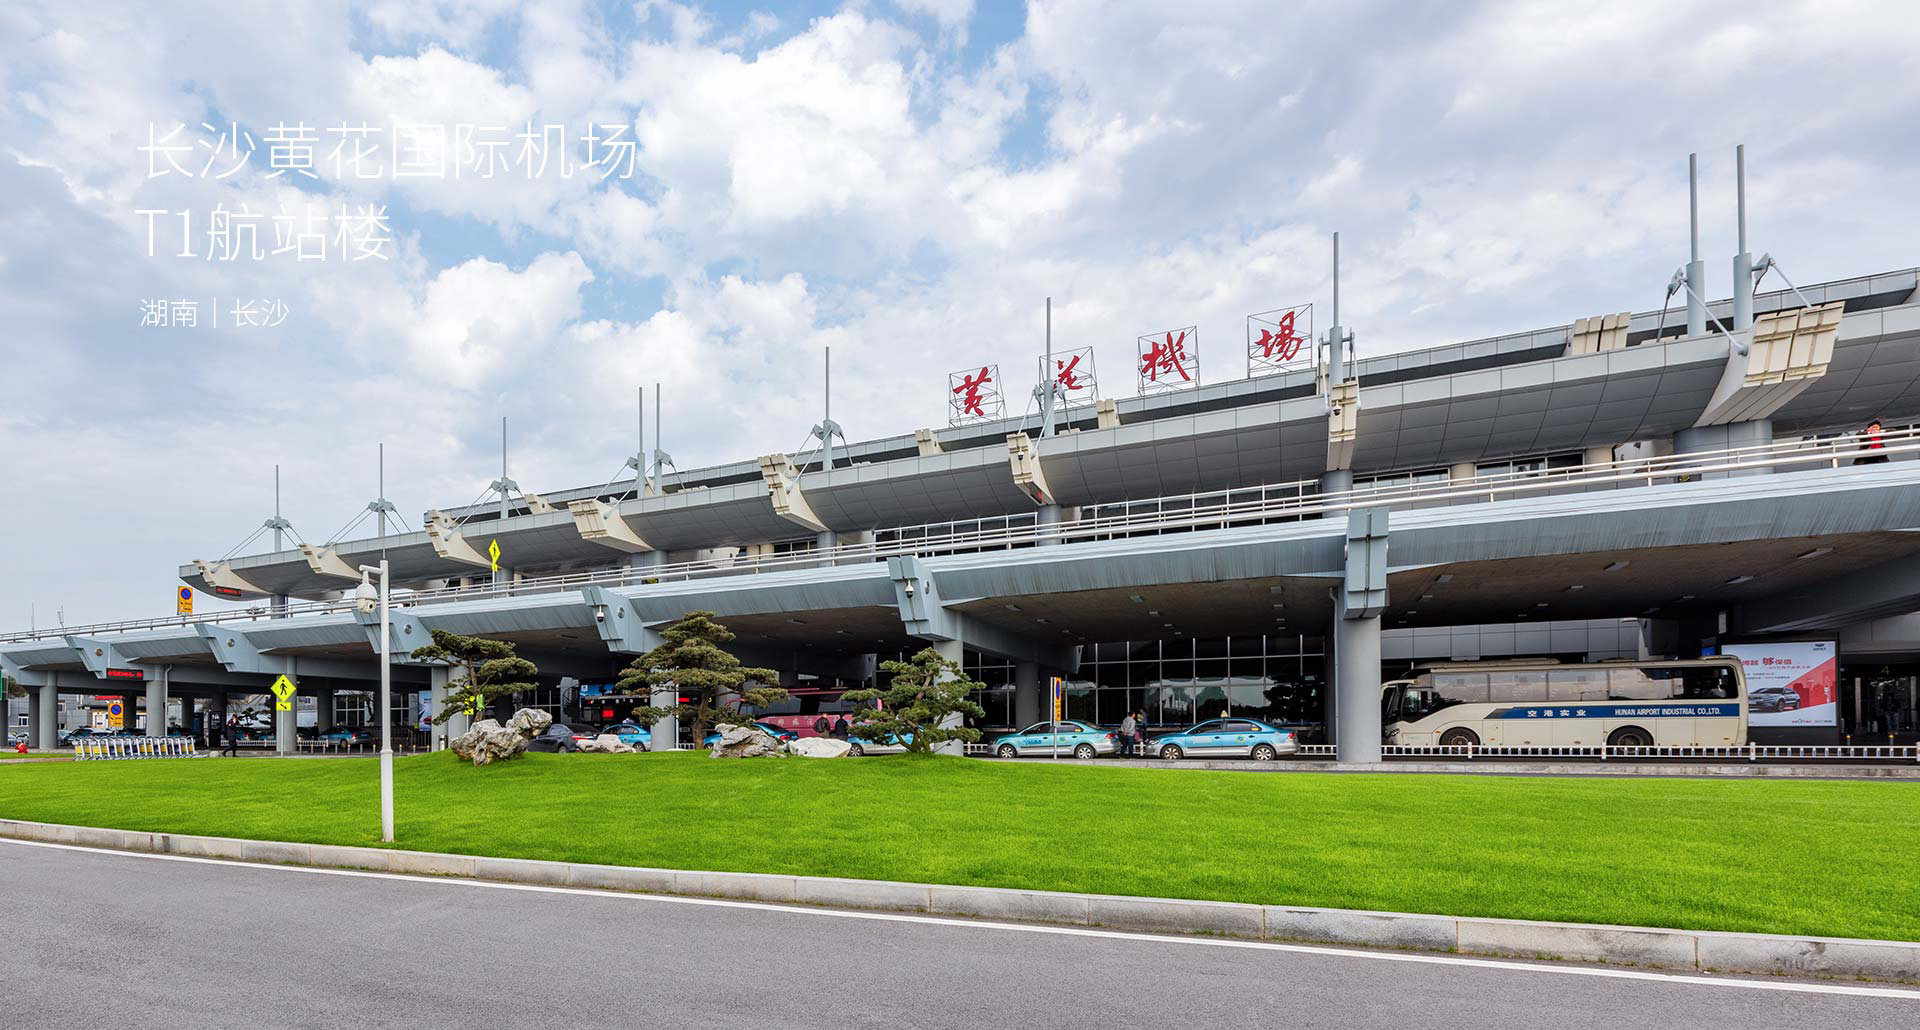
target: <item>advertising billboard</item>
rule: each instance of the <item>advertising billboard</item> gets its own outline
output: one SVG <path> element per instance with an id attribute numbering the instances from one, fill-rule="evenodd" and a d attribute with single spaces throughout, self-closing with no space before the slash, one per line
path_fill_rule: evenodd
<path id="1" fill-rule="evenodd" d="M 1829 727 L 1837 725 L 1837 644 L 1831 641 L 1724 644 L 1721 652 L 1741 660 L 1749 696 L 1749 725 L 1754 726 L 1810 726 Z"/>

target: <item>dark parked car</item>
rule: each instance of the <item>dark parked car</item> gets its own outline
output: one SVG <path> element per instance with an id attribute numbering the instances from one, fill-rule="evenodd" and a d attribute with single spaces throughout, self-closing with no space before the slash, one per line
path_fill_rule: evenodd
<path id="1" fill-rule="evenodd" d="M 572 728 L 562 723 L 554 723 L 528 743 L 528 751 L 548 753 L 565 753 L 578 751 L 580 739 L 592 739 L 591 733 L 584 730 L 578 733 Z"/>

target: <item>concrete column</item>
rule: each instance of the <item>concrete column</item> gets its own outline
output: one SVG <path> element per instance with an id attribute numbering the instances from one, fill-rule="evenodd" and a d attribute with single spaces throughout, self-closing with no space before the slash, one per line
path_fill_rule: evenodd
<path id="1" fill-rule="evenodd" d="M 446 735 L 444 725 L 432 722 L 438 715 L 445 703 L 446 689 L 444 683 L 444 676 L 431 678 L 427 697 L 429 750 L 443 750 L 446 746 Z"/>
<path id="2" fill-rule="evenodd" d="M 436 728 L 435 749 L 445 748 L 451 739 L 467 732 L 473 722 L 470 715 L 464 711 L 453 714 Z M 445 709 L 452 669 L 441 666 L 430 667 L 430 687 L 434 700 L 433 709 L 436 719 Z"/>
<path id="3" fill-rule="evenodd" d="M 57 747 L 59 731 L 58 691 L 49 673 L 49 681 L 38 689 L 39 707 L 42 714 L 32 746 L 37 749 L 51 751 Z"/>
<path id="4" fill-rule="evenodd" d="M 327 688 L 316 691 L 316 734 L 323 734 L 332 730 L 335 712 L 335 690 Z"/>
<path id="5" fill-rule="evenodd" d="M 40 691 L 36 688 L 29 688 L 27 695 L 28 718 L 27 741 L 30 748 L 38 747 L 42 736 L 41 727 L 42 720 L 47 717 L 42 708 Z"/>
<path id="6" fill-rule="evenodd" d="M 957 663 L 964 662 L 964 643 L 960 640 L 943 640 L 933 642 L 933 647 L 942 658 Z M 945 742 L 935 746 L 936 753 L 958 755 L 963 755 L 965 751 L 963 742 L 955 740 Z M 963 725 L 964 719 L 956 713 L 945 717 L 939 725 L 943 728 L 956 728 Z"/>
<path id="7" fill-rule="evenodd" d="M 1677 455 L 1734 448 L 1757 447 L 1772 444 L 1774 436 L 1772 423 L 1768 418 L 1715 426 L 1694 427 L 1675 433 L 1673 440 L 1673 453 Z M 1723 472 L 1703 473 L 1702 479 L 1725 479 L 1731 474 Z M 1769 474 L 1771 469 L 1760 468 L 1743 472 L 1738 475 Z"/>
<path id="8" fill-rule="evenodd" d="M 1334 724 L 1338 761 L 1342 763 L 1378 762 L 1381 758 L 1381 618 L 1377 615 L 1359 618 L 1347 618 L 1344 612 L 1335 621 L 1335 665 L 1334 704 L 1337 717 Z"/>
<path id="9" fill-rule="evenodd" d="M 678 746 L 679 726 L 677 718 L 671 714 L 659 719 L 650 729 L 651 741 L 650 749 L 654 751 L 668 751 Z M 669 709 L 678 704 L 677 687 L 651 687 L 649 699 L 651 707 Z"/>
<path id="10" fill-rule="evenodd" d="M 1460 462 L 1449 465 L 1448 478 L 1450 484 L 1472 480 L 1477 474 L 1477 466 L 1471 462 Z"/>
<path id="11" fill-rule="evenodd" d="M 162 667 L 147 683 L 145 736 L 160 737 L 167 735 L 168 721 L 167 689 L 168 671 Z"/>
<path id="12" fill-rule="evenodd" d="M 121 727 L 130 733 L 136 734 L 140 732 L 137 718 L 139 695 L 131 694 L 125 694 L 121 696 L 123 718 Z"/>
<path id="13" fill-rule="evenodd" d="M 629 558 L 629 567 L 637 569 L 655 568 L 667 564 L 667 552 L 660 550 L 652 550 L 633 553 Z"/>
<path id="14" fill-rule="evenodd" d="M 1062 511 L 1059 504 L 1043 504 L 1037 509 L 1036 516 L 1037 527 L 1044 532 L 1050 528 L 1059 526 L 1062 521 Z M 1058 537 L 1041 539 L 1040 545 L 1049 545 L 1061 543 Z"/>
<path id="15" fill-rule="evenodd" d="M 1353 475 L 1350 469 L 1325 470 L 1319 478 L 1319 488 L 1321 493 L 1333 493 L 1349 491 L 1353 488 Z"/>
<path id="16" fill-rule="evenodd" d="M 275 731 L 277 753 L 281 755 L 290 755 L 297 752 L 297 733 L 298 695 L 292 698 L 288 710 L 280 710 L 278 699 L 269 691 L 268 695 L 269 703 L 273 705 L 273 723 Z"/>
<path id="17" fill-rule="evenodd" d="M 1017 728 L 1025 728 L 1040 720 L 1043 701 L 1040 668 L 1037 662 L 1015 662 L 1014 671 L 1014 723 Z"/>

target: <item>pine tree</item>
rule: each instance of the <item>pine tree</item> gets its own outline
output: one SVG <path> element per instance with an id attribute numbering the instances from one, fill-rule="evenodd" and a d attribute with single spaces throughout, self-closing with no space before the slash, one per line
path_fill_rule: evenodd
<path id="1" fill-rule="evenodd" d="M 456 714 L 480 715 L 498 698 L 536 689 L 537 668 L 533 662 L 517 656 L 513 643 L 456 634 L 435 628 L 431 632 L 433 643 L 412 651 L 412 660 L 437 662 L 460 668 L 461 673 L 449 679 L 448 693 L 441 711 L 434 716 L 433 723 L 442 724 Z"/>
<path id="2" fill-rule="evenodd" d="M 670 706 L 645 706 L 634 710 L 632 718 L 646 726 L 670 716 L 691 723 L 694 741 L 703 740 L 708 726 L 724 716 L 727 699 L 737 696 L 739 703 L 763 707 L 785 700 L 789 693 L 778 685 L 778 673 L 773 669 L 746 667 L 722 647 L 736 636 L 715 620 L 712 611 L 692 611 L 663 632 L 665 643 L 634 660 L 618 681 L 620 690 L 631 693 L 643 688 L 665 687 L 690 700 Z"/>
<path id="3" fill-rule="evenodd" d="M 855 704 L 855 715 L 850 719 L 858 736 L 874 740 L 897 739 L 910 753 L 931 754 L 938 744 L 954 740 L 975 743 L 981 735 L 977 729 L 950 724 L 956 715 L 984 719 L 984 709 L 969 698 L 974 693 L 985 689 L 985 685 L 966 677 L 960 664 L 941 656 L 934 648 L 926 648 L 907 661 L 887 661 L 879 669 L 892 676 L 889 688 L 846 691 L 841 699 Z"/>

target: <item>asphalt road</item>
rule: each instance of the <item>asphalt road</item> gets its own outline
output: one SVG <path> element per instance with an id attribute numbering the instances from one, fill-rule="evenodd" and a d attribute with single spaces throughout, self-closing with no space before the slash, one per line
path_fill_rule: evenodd
<path id="1" fill-rule="evenodd" d="M 1920 990 L 1889 998 L 1861 994 L 1864 985 L 1706 980 L 1640 972 L 1016 927 L 932 918 L 798 911 L 778 907 L 480 885 L 452 881 L 318 872 L 73 850 L 0 840 L 0 1027 L 495 1028 L 550 1027 L 1042 1027 L 1581 1028 L 1907 1028 L 1920 1019 Z"/>

